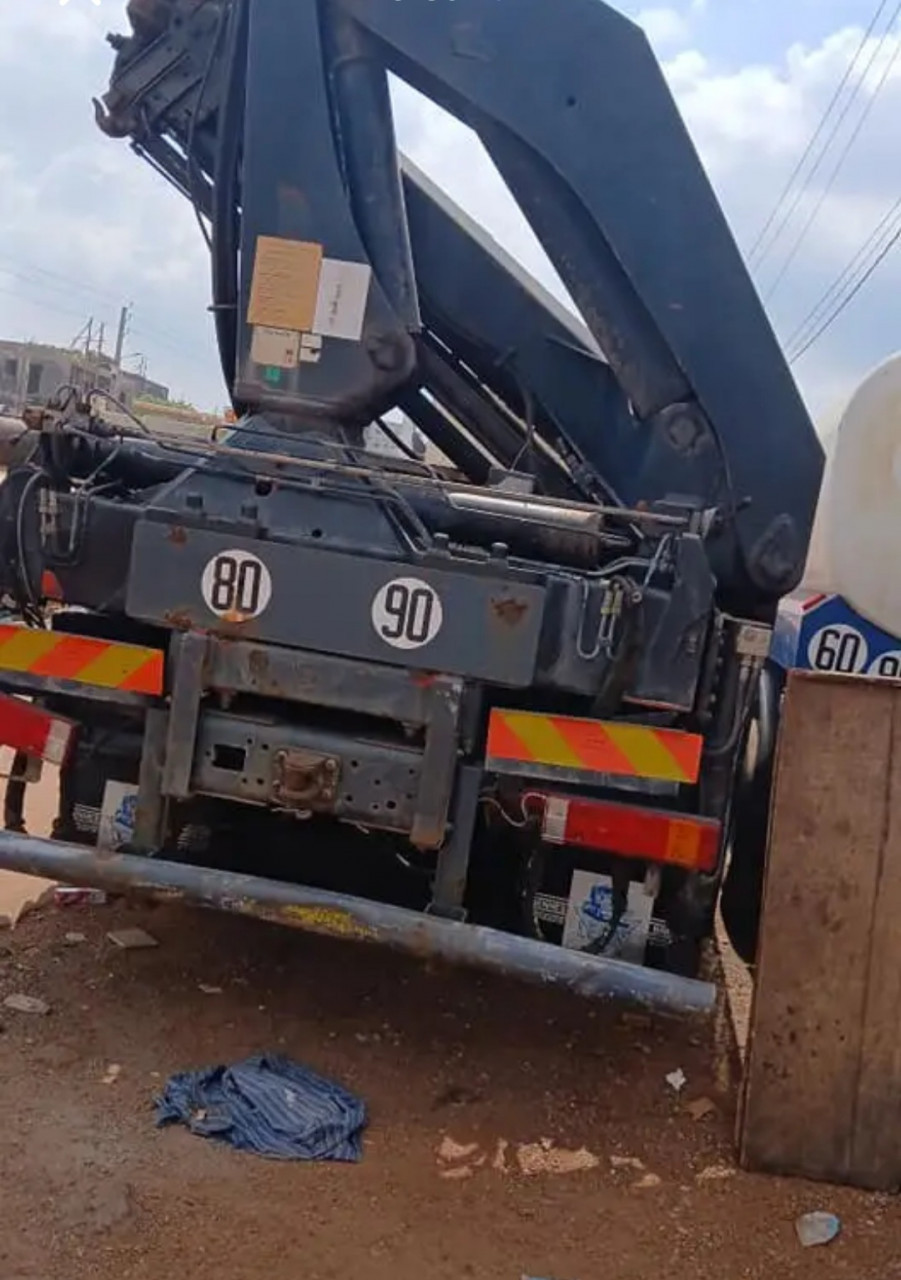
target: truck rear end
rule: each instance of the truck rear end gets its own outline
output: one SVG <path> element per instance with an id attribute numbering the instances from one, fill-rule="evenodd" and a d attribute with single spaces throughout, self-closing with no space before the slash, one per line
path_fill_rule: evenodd
<path id="1" fill-rule="evenodd" d="M 678 1007 L 710 1006 L 710 988 L 696 982 L 724 874 L 740 774 L 777 602 L 800 577 L 823 463 L 813 430 L 655 60 L 638 28 L 597 0 L 568 0 L 552 17 L 541 0 L 521 0 L 516 12 L 483 0 L 401 7 L 391 0 L 130 0 L 131 35 L 110 37 L 117 55 L 109 90 L 95 108 L 100 128 L 131 145 L 190 201 L 211 247 L 213 316 L 236 425 L 204 442 L 153 440 L 139 422 L 123 432 L 101 416 L 98 396 L 65 389 L 30 420 L 0 495 L 0 556 L 10 621 L 0 640 L 0 687 L 39 709 L 43 731 L 8 701 L 0 736 L 20 754 L 62 763 L 57 845 L 3 838 L 0 862 L 116 887 L 136 886 L 566 982 L 594 994 L 625 994 Z M 387 74 L 393 71 L 475 128 L 569 289 L 583 325 L 395 149 Z M 439 466 L 403 444 L 384 415 L 400 408 L 442 456 Z M 373 428 L 400 444 L 395 459 L 366 449 Z M 21 827 L 19 778 L 7 798 L 7 828 Z M 554 75 L 535 75 L 529 50 L 546 46 Z"/>

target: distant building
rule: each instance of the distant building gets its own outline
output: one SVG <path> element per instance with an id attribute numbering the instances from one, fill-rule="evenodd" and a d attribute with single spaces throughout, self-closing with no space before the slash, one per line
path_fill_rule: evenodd
<path id="1" fill-rule="evenodd" d="M 117 368 L 112 357 L 98 353 L 67 349 L 46 344 L 0 340 L 0 409 L 5 408 L 18 412 L 27 405 L 44 402 L 61 386 L 67 384 L 84 391 L 94 388 L 108 392 L 130 405 L 134 399 L 142 396 L 165 401 L 169 399 L 169 389 L 138 374 Z"/>

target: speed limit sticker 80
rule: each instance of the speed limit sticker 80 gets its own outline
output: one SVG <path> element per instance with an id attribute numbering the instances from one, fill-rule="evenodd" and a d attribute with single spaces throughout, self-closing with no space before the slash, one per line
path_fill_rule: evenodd
<path id="1" fill-rule="evenodd" d="M 209 560 L 202 574 L 201 587 L 203 598 L 208 608 L 219 617 L 227 621 L 243 621 L 258 617 L 266 608 L 272 596 L 271 576 L 267 567 L 258 557 L 244 550 L 227 550 L 219 553 Z"/>
<path id="2" fill-rule="evenodd" d="M 423 647 L 435 639 L 443 624 L 443 610 L 440 596 L 427 582 L 413 577 L 401 577 L 388 582 L 376 594 L 371 605 L 371 621 L 377 635 L 387 644 L 397 649 L 411 650 Z"/>

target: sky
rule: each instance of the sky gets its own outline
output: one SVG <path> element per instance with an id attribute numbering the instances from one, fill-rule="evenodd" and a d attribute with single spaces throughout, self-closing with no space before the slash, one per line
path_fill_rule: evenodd
<path id="1" fill-rule="evenodd" d="M 123 0 L 0 0 L 0 336 L 70 344 L 91 316 L 112 345 L 121 306 L 132 305 L 125 351 L 131 369 L 146 359 L 148 375 L 169 385 L 173 395 L 212 410 L 226 403 L 209 316 L 208 254 L 189 206 L 122 143 L 105 138 L 94 125 L 91 99 L 105 91 L 112 62 L 105 32 L 126 29 Z M 674 0 L 670 5 L 623 0 L 616 6 L 644 26 L 686 123 L 785 348 L 793 356 L 807 334 L 803 323 L 901 196 L 901 147 L 896 122 L 901 112 L 901 25 L 888 26 L 896 4 L 888 3 L 857 67 L 871 68 L 816 172 L 781 204 L 777 203 L 849 65 L 877 8 L 877 0 Z M 480 146 L 468 131 L 402 85 L 393 93 L 399 141 L 408 154 L 549 287 L 562 292 L 554 272 Z M 851 390 L 872 366 L 901 347 L 901 245 L 830 327 L 792 367 L 815 421 L 828 428 Z"/>

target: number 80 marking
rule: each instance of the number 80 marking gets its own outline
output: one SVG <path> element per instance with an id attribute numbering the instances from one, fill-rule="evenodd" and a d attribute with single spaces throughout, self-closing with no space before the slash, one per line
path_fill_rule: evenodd
<path id="1" fill-rule="evenodd" d="M 259 616 L 267 606 L 271 597 L 272 586 L 270 572 L 259 558 L 244 550 L 228 550 L 218 554 L 207 563 L 202 576 L 201 589 L 206 606 L 217 616 L 234 622 Z"/>
<path id="2" fill-rule="evenodd" d="M 427 582 L 414 578 L 398 578 L 387 583 L 377 593 L 372 603 L 371 616 L 373 626 L 380 639 L 395 648 L 409 650 L 420 648 L 435 639 L 443 624 L 443 612 L 440 596 Z"/>

